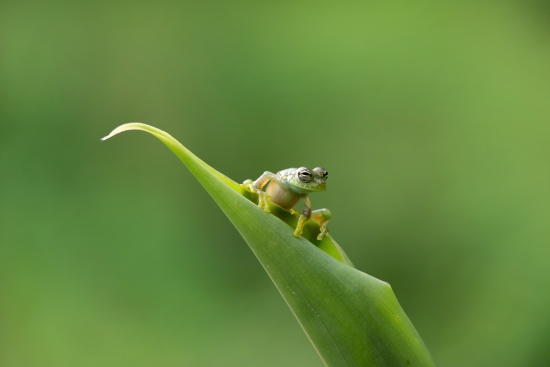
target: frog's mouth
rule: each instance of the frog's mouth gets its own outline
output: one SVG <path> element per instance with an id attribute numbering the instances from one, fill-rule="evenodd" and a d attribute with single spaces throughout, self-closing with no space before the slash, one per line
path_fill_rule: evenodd
<path id="1" fill-rule="evenodd" d="M 320 179 L 313 179 L 315 180 L 307 184 L 301 185 L 300 186 L 302 193 L 317 192 L 326 190 L 326 182 Z"/>
<path id="2" fill-rule="evenodd" d="M 326 189 L 326 182 L 320 179 L 316 179 L 315 182 L 315 184 L 311 187 L 315 190 L 312 191 L 325 191 Z"/>

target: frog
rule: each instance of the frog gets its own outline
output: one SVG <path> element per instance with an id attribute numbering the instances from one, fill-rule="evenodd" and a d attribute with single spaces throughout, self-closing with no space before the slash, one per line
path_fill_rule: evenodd
<path id="1" fill-rule="evenodd" d="M 294 236 L 300 238 L 302 234 L 305 224 L 310 218 L 316 221 L 320 227 L 320 232 L 316 239 L 321 241 L 324 237 L 329 235 L 327 225 L 332 215 L 330 211 L 326 208 L 313 210 L 311 204 L 308 194 L 315 192 L 321 192 L 326 190 L 326 182 L 328 178 L 328 171 L 321 167 L 317 167 L 312 169 L 305 167 L 290 168 L 279 171 L 275 174 L 269 171 L 265 171 L 257 180 L 253 181 L 249 179 L 244 181 L 241 186 L 247 190 L 258 195 L 258 207 L 268 213 L 270 212 L 268 200 L 289 211 L 298 218 L 298 222 L 294 232 Z M 301 198 L 304 202 L 305 206 L 301 213 L 294 210 L 295 205 L 300 201 Z M 265 191 L 262 190 L 266 187 Z"/>

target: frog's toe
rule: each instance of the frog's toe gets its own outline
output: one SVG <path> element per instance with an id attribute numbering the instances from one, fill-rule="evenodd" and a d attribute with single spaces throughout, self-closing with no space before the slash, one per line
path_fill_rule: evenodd
<path id="1" fill-rule="evenodd" d="M 256 193 L 256 190 L 253 185 L 253 181 L 249 179 L 248 179 L 244 181 L 240 186 L 250 192 L 255 193 Z"/>
<path id="2" fill-rule="evenodd" d="M 321 226 L 319 235 L 317 236 L 317 240 L 322 240 L 324 236 L 329 236 L 328 230 L 325 226 Z"/>
<path id="3" fill-rule="evenodd" d="M 293 209 L 290 209 L 290 213 L 298 218 L 299 218 L 301 214 Z"/>
<path id="4" fill-rule="evenodd" d="M 262 191 L 263 190 L 258 190 L 257 195 L 258 193 L 258 207 L 262 209 L 265 212 L 269 213 L 270 211 L 266 192 Z"/>
<path id="5" fill-rule="evenodd" d="M 306 216 L 302 215 L 300 215 L 297 225 L 294 232 L 294 236 L 299 238 L 302 235 L 304 226 L 308 218 Z"/>

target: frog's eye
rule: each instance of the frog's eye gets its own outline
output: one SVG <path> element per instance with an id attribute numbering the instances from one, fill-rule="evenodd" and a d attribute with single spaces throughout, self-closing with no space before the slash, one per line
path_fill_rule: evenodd
<path id="1" fill-rule="evenodd" d="M 312 172 L 306 167 L 302 167 L 297 170 L 297 176 L 300 181 L 305 183 L 309 183 L 312 179 Z"/>
<path id="2" fill-rule="evenodd" d="M 321 167 L 316 167 L 318 168 L 314 168 L 313 173 L 314 171 L 314 174 L 325 181 L 328 179 L 328 173 L 325 169 Z"/>

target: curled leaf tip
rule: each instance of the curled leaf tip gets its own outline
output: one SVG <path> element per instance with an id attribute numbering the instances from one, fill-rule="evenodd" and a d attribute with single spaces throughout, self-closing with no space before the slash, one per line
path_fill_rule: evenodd
<path id="1" fill-rule="evenodd" d="M 147 126 L 147 125 L 137 122 L 131 122 L 133 123 L 128 123 L 121 125 L 116 128 L 109 134 L 101 139 L 101 141 L 104 141 L 120 133 L 128 130 L 132 130 L 137 128 L 141 125 Z"/>

